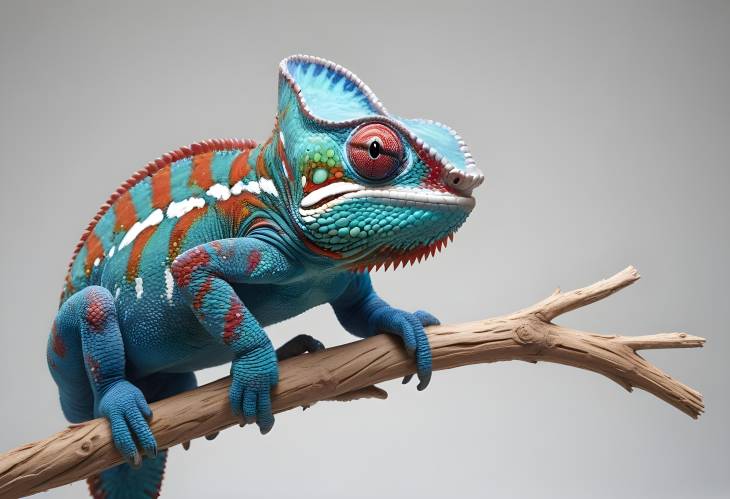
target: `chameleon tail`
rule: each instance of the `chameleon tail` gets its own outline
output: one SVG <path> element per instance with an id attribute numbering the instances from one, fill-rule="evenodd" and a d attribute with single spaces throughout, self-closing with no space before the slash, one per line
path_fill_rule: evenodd
<path id="1" fill-rule="evenodd" d="M 153 499 L 159 496 L 167 458 L 167 451 L 160 451 L 156 458 L 144 458 L 140 467 L 135 469 L 127 464 L 122 464 L 104 471 L 98 475 L 93 476 L 87 479 L 90 493 L 94 499 Z"/>

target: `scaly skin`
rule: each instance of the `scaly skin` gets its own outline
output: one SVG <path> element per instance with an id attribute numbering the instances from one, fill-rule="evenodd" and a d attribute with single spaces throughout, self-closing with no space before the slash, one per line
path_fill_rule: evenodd
<path id="1" fill-rule="evenodd" d="M 381 332 L 399 335 L 417 361 L 418 389 L 426 388 L 431 376 L 431 352 L 423 326 L 439 323 L 430 313 L 397 310 L 378 297 L 372 287 L 368 271 L 374 267 L 411 263 L 440 249 L 465 220 L 475 203 L 470 193 L 483 179 L 461 139 L 449 127 L 430 121 L 403 119 L 389 114 L 372 93 L 350 72 L 325 60 L 295 55 L 280 63 L 278 115 L 272 136 L 261 145 L 241 140 L 217 140 L 199 143 L 161 157 L 127 181 L 102 208 L 82 238 L 72 260 L 48 347 L 48 365 L 58 386 L 63 412 L 72 423 L 104 415 L 109 421 L 117 448 L 128 462 L 89 480 L 94 497 L 151 497 L 158 493 L 166 456 L 160 453 L 146 420 L 152 415 L 147 403 L 195 387 L 194 371 L 230 361 L 232 380 L 230 396 L 232 410 L 267 433 L 274 424 L 269 393 L 278 380 L 277 354 L 263 328 L 328 302 L 346 331 L 363 338 Z M 303 336 L 281 348 L 278 359 L 323 347 L 315 339 Z"/>

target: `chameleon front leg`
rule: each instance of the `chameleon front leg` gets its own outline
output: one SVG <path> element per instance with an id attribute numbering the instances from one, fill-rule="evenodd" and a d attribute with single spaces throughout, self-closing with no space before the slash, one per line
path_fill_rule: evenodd
<path id="1" fill-rule="evenodd" d="M 357 336 L 365 338 L 381 332 L 393 334 L 401 337 L 408 352 L 415 357 L 419 381 L 418 390 L 424 390 L 430 382 L 432 369 L 431 349 L 423 326 L 439 325 L 438 319 L 426 311 L 418 311 L 411 313 L 392 307 L 378 296 L 373 289 L 369 274 L 353 274 L 352 280 L 341 295 L 330 303 L 339 321 L 346 330 Z M 409 382 L 413 375 L 408 375 L 403 379 L 404 384 Z"/>
<path id="2" fill-rule="evenodd" d="M 291 263 L 280 251 L 270 244 L 252 237 L 245 237 L 213 241 L 193 248 L 180 255 L 172 264 L 172 273 L 184 299 L 189 305 L 197 318 L 211 336 L 228 347 L 234 356 L 231 367 L 232 380 L 229 395 L 233 414 L 242 415 L 246 423 L 256 422 L 262 434 L 269 432 L 274 423 L 271 405 L 270 390 L 278 381 L 278 369 L 276 352 L 262 327 L 235 292 L 231 284 L 269 284 L 279 282 L 291 275 L 295 270 Z"/>

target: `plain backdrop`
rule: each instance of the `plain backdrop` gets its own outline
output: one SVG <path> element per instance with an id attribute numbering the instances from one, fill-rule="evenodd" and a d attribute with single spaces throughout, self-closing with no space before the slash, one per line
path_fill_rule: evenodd
<path id="1" fill-rule="evenodd" d="M 427 392 L 386 382 L 390 400 L 316 404 L 310 411 L 281 414 L 272 433 L 262 438 L 254 428 L 225 430 L 215 441 L 195 440 L 189 453 L 178 447 L 171 451 L 162 497 L 367 498 L 371 497 L 620 498 L 728 497 L 730 486 L 730 422 L 728 310 L 730 103 L 730 3 L 725 1 L 533 2 L 232 2 L 0 2 L 0 308 L 0 448 L 7 449 L 51 434 L 65 426 L 45 360 L 46 341 L 70 253 L 96 209 L 129 174 L 164 152 L 203 138 L 237 136 L 265 140 L 274 124 L 277 62 L 294 52 L 328 57 L 356 72 L 394 113 L 448 122 L 467 140 L 488 182 L 476 192 L 477 207 L 453 243 L 437 258 L 412 268 L 372 275 L 379 293 L 399 308 L 429 310 L 448 323 L 510 312 L 541 299 L 558 286 L 567 289 L 586 285 L 634 263 L 643 279 L 614 297 L 560 318 L 559 323 L 597 332 L 635 334 L 681 330 L 709 338 L 704 350 L 646 351 L 647 358 L 705 395 L 708 413 L 696 421 L 644 392 L 630 394 L 603 377 L 577 369 L 549 364 L 503 363 L 436 373 Z M 301 332 L 313 333 L 329 346 L 351 341 L 326 305 L 268 330 L 276 345 Z M 84 496 L 84 483 L 50 491 L 53 498 Z M 199 373 L 203 383 L 228 374 L 227 365 Z"/>

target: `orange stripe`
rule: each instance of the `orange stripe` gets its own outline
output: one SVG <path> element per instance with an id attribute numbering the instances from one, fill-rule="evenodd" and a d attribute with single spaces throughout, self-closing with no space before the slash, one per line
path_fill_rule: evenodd
<path id="1" fill-rule="evenodd" d="M 218 202 L 216 208 L 222 213 L 225 218 L 229 220 L 233 227 L 234 232 L 237 232 L 241 224 L 250 213 L 246 199 L 241 196 L 234 196 L 226 200 Z"/>
<path id="2" fill-rule="evenodd" d="M 204 190 L 207 190 L 214 183 L 211 170 L 211 163 L 214 152 L 209 152 L 196 155 L 192 157 L 193 165 L 190 181 L 191 184 L 195 184 Z"/>
<path id="3" fill-rule="evenodd" d="M 256 168 L 257 166 L 257 176 L 262 177 L 271 178 L 270 171 L 269 173 L 265 159 L 266 152 L 271 144 L 272 138 L 271 136 L 261 148 L 259 153 L 257 157 Z"/>
<path id="4" fill-rule="evenodd" d="M 185 238 L 191 226 L 207 212 L 208 206 L 195 209 L 185 214 L 178 220 L 173 228 L 170 238 L 168 249 L 168 256 L 169 262 L 174 261 L 177 256 L 182 252 L 182 247 Z"/>
<path id="5" fill-rule="evenodd" d="M 266 208 L 267 206 L 263 201 L 254 194 L 248 192 L 244 192 L 238 196 L 240 198 L 250 205 L 260 208 Z"/>
<path id="6" fill-rule="evenodd" d="M 140 265 L 143 251 L 149 240 L 156 230 L 157 226 L 152 226 L 146 228 L 138 235 L 134 241 L 127 265 L 127 280 L 130 281 L 134 280 L 138 275 Z"/>
<path id="7" fill-rule="evenodd" d="M 171 197 L 171 185 L 170 181 L 171 171 L 171 166 L 166 166 L 151 176 L 152 190 L 152 201 L 153 207 L 163 209 L 169 205 L 172 200 Z"/>
<path id="8" fill-rule="evenodd" d="M 136 210 L 133 204 L 130 191 L 126 191 L 120 196 L 114 204 L 115 216 L 116 222 L 114 232 L 128 231 L 137 220 Z"/>
<path id="9" fill-rule="evenodd" d="M 87 247 L 87 252 L 85 264 L 85 270 L 87 275 L 91 272 L 93 265 L 94 261 L 98 258 L 103 259 L 104 255 L 104 251 L 103 246 L 100 240 L 93 231 L 89 233 L 86 243 Z"/>
<path id="10" fill-rule="evenodd" d="M 277 141 L 277 150 L 279 157 L 283 164 L 285 168 L 287 175 L 288 180 L 293 180 L 293 176 L 285 150 L 282 142 L 279 138 Z"/>
<path id="11" fill-rule="evenodd" d="M 231 165 L 229 180 L 229 185 L 232 185 L 246 177 L 250 171 L 250 167 L 248 163 L 250 150 L 246 149 L 236 156 Z"/>

